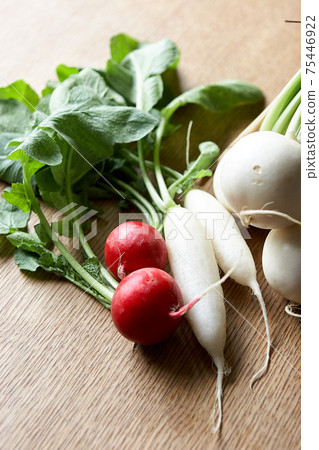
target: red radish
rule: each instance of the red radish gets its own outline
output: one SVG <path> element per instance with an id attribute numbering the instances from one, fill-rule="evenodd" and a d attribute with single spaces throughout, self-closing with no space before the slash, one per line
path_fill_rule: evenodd
<path id="1" fill-rule="evenodd" d="M 178 309 L 183 304 L 181 292 L 175 280 L 165 271 L 155 268 L 143 268 L 132 273 L 123 279 L 115 291 L 111 305 L 111 311 L 112 319 L 117 329 L 123 336 L 132 341 L 144 345 L 150 345 L 158 343 L 166 339 L 175 331 L 182 318 L 173 318 L 169 316 L 170 312 Z"/>
<path id="2" fill-rule="evenodd" d="M 112 231 L 106 240 L 104 252 L 106 265 L 111 274 L 117 279 L 121 280 L 127 275 L 139 269 L 147 267 L 153 267 L 165 270 L 168 260 L 166 245 L 165 241 L 159 231 L 145 223 L 137 221 L 130 221 L 121 224 Z"/>

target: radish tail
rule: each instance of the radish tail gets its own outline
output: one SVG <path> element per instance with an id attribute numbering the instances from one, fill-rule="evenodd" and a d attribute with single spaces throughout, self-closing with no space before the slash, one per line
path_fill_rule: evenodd
<path id="1" fill-rule="evenodd" d="M 302 318 L 300 313 L 296 313 L 292 310 L 297 309 L 297 311 L 300 307 L 300 305 L 297 305 L 293 303 L 289 303 L 285 308 L 285 312 L 290 315 L 294 317 Z"/>
<path id="2" fill-rule="evenodd" d="M 215 433 L 219 431 L 221 426 L 222 418 L 222 404 L 223 388 L 224 366 L 224 358 L 221 354 L 220 356 L 212 358 L 217 368 L 217 374 L 216 397 L 216 401 L 214 409 L 212 413 L 211 418 L 213 425 L 213 432 Z M 218 417 L 216 422 L 216 408 L 218 411 Z"/>
<path id="3" fill-rule="evenodd" d="M 251 222 L 251 216 L 254 215 L 273 215 L 282 217 L 288 220 L 301 226 L 301 222 L 298 220 L 292 217 L 287 214 L 274 210 L 266 210 L 260 209 L 262 210 L 244 210 L 240 211 L 239 215 L 241 222 L 244 227 L 248 228 Z"/>
<path id="4" fill-rule="evenodd" d="M 201 295 L 197 297 L 193 300 L 176 311 L 171 311 L 168 315 L 173 318 L 179 317 L 185 314 L 199 301 L 205 296 L 212 290 L 226 281 L 226 280 L 231 274 L 236 267 L 238 263 L 230 269 L 221 279 L 207 288 Z"/>
<path id="5" fill-rule="evenodd" d="M 257 282 L 253 281 L 250 286 L 258 300 L 263 314 L 265 324 L 267 339 L 267 344 L 266 359 L 264 364 L 261 368 L 252 378 L 250 382 L 250 387 L 252 390 L 252 387 L 255 381 L 263 375 L 263 374 L 267 369 L 269 363 L 271 343 L 269 327 L 266 309 L 264 301 L 261 292 L 260 288 Z"/>

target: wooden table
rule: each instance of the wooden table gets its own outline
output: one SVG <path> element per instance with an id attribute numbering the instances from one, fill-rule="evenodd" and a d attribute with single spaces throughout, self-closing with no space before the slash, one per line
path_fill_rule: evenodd
<path id="1" fill-rule="evenodd" d="M 256 300 L 249 290 L 229 280 L 224 285 L 227 313 L 227 339 L 225 355 L 232 371 L 225 380 L 223 428 L 219 436 L 211 434 L 210 416 L 214 402 L 216 376 L 209 357 L 194 338 L 186 320 L 168 341 L 150 348 L 134 347 L 114 330 L 109 311 L 73 285 L 41 272 L 32 275 L 20 272 L 13 262 L 13 249 L 3 237 L 0 241 L 1 286 L 0 343 L 0 448 L 5 450 L 22 449 L 219 449 L 297 449 L 300 445 L 300 321 L 283 312 L 287 302 L 268 287 L 261 269 L 261 253 L 266 231 L 251 229 L 248 243 L 253 252 L 269 317 L 273 346 L 269 371 L 250 391 L 249 379 L 263 361 L 265 349 L 263 320 Z M 116 33 L 125 32 L 142 40 L 172 39 L 181 49 L 179 76 L 182 90 L 227 78 L 240 78 L 256 84 L 263 90 L 267 105 L 300 67 L 300 24 L 285 23 L 285 19 L 300 19 L 300 3 L 296 0 L 227 0 L 163 0 L 156 2 L 144 0 L 103 0 L 79 1 L 1 0 L 1 39 L 0 84 L 4 86 L 22 77 L 40 92 L 48 78 L 55 78 L 55 66 L 62 62 L 69 65 L 102 67 L 109 55 L 108 39 Z M 183 171 L 186 127 L 190 118 L 194 121 L 191 138 L 191 154 L 196 155 L 196 143 L 210 138 L 223 148 L 262 110 L 260 106 L 244 109 L 231 116 L 218 117 L 194 108 L 187 108 L 177 116 L 183 125 L 171 149 L 163 149 L 163 161 Z M 102 261 L 104 238 L 118 222 L 116 203 L 105 203 L 105 212 L 99 222 L 99 234 L 91 243 Z M 209 181 L 205 188 L 212 188 Z"/>

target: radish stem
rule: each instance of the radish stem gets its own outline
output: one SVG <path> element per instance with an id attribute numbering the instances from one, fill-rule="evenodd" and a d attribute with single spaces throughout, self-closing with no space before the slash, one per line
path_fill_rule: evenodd
<path id="1" fill-rule="evenodd" d="M 165 212 L 167 208 L 164 201 L 162 199 L 157 192 L 152 183 L 147 173 L 145 165 L 143 149 L 143 145 L 142 140 L 138 141 L 138 153 L 139 163 L 141 171 L 141 173 L 145 186 L 149 194 L 156 205 L 162 212 Z"/>
<path id="2" fill-rule="evenodd" d="M 147 211 L 151 218 L 151 223 L 150 223 L 154 228 L 158 229 L 160 225 L 160 221 L 159 216 L 155 209 L 150 202 L 145 199 L 139 192 L 130 185 L 127 183 L 113 177 L 110 177 L 110 178 L 114 184 L 115 182 L 117 185 L 133 195 L 140 205 L 143 205 L 144 211 L 144 212 Z"/>
<path id="3" fill-rule="evenodd" d="M 71 147 L 69 151 L 66 155 L 65 170 L 65 176 L 66 184 L 65 182 L 66 194 L 67 202 L 72 203 L 73 201 L 73 195 L 71 185 L 71 178 L 70 174 L 73 154 L 73 150 Z M 96 258 L 96 256 L 85 237 L 82 225 L 80 224 L 78 220 L 75 220 L 74 223 L 77 234 L 83 249 L 85 253 L 88 258 L 92 257 Z M 99 261 L 99 268 L 102 276 L 112 287 L 116 289 L 118 283 L 105 268 Z"/>
<path id="4" fill-rule="evenodd" d="M 166 119 L 162 118 L 158 127 L 156 131 L 155 143 L 154 144 L 154 170 L 156 178 L 164 204 L 165 204 L 165 209 L 169 209 L 171 207 L 175 206 L 175 202 L 174 202 L 166 185 L 162 172 L 160 161 L 160 151 L 161 143 L 165 128 L 166 124 Z"/>
<path id="5" fill-rule="evenodd" d="M 285 87 L 275 99 L 272 104 L 272 105 L 267 114 L 260 127 L 260 131 L 265 131 L 272 130 L 279 118 L 282 113 L 291 100 L 297 93 L 300 89 L 301 83 L 301 71 L 299 70 L 288 83 L 287 83 Z"/>
<path id="6" fill-rule="evenodd" d="M 100 283 L 83 268 L 69 252 L 64 245 L 58 238 L 52 229 L 43 212 L 40 206 L 39 201 L 34 194 L 29 175 L 28 164 L 28 156 L 24 154 L 21 161 L 23 169 L 23 178 L 26 191 L 34 211 L 38 216 L 45 231 L 65 259 L 80 276 L 95 290 L 102 295 L 108 305 L 110 305 L 112 299 L 113 291 Z"/>
<path id="7" fill-rule="evenodd" d="M 139 159 L 137 155 L 131 151 L 128 150 L 124 148 L 122 148 L 119 152 L 124 158 L 133 162 L 138 166 L 139 166 Z M 161 163 L 161 168 L 163 173 L 172 178 L 177 179 L 181 178 L 182 174 L 179 172 L 169 167 L 162 164 Z M 153 171 L 154 171 L 154 162 L 149 160 L 145 160 L 145 167 Z"/>
<path id="8" fill-rule="evenodd" d="M 284 110 L 271 130 L 281 134 L 285 134 L 290 123 L 293 117 L 293 116 L 301 102 L 301 91 L 298 91 L 298 92 L 295 96 L 290 102 Z"/>
<path id="9" fill-rule="evenodd" d="M 285 136 L 295 139 L 300 143 L 300 139 L 298 139 L 298 135 L 300 131 L 301 127 L 301 104 L 299 104 L 299 105 L 293 116 L 289 125 L 286 131 Z"/>

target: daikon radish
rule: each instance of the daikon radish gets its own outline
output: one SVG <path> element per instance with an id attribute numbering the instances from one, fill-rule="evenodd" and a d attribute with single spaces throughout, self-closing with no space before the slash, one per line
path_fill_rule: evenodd
<path id="1" fill-rule="evenodd" d="M 174 277 L 181 290 L 184 304 L 187 304 L 219 280 L 219 272 L 211 242 L 206 239 L 204 227 L 194 216 L 194 214 L 185 208 L 177 206 L 170 209 L 167 214 L 164 223 L 165 236 L 170 266 Z M 218 418 L 214 428 L 215 433 L 220 429 L 222 418 L 222 384 L 224 373 L 224 349 L 226 338 L 226 314 L 222 287 L 218 285 L 204 296 L 186 315 L 192 329 L 198 341 L 211 356 L 217 368 L 217 390 L 216 397 L 218 404 Z"/>
<path id="2" fill-rule="evenodd" d="M 255 380 L 265 372 L 268 367 L 271 343 L 267 314 L 264 302 L 259 285 L 256 278 L 256 269 L 252 254 L 236 223 L 234 218 L 223 206 L 216 198 L 207 192 L 197 189 L 193 189 L 187 193 L 184 200 L 184 204 L 186 208 L 196 213 L 196 218 L 201 221 L 205 229 L 206 238 L 211 240 L 217 262 L 220 268 L 226 273 L 233 267 L 235 262 L 240 261 L 229 276 L 240 284 L 251 288 L 258 301 L 263 314 L 266 330 L 267 342 L 267 346 L 265 362 L 261 368 L 253 377 L 251 381 L 251 387 Z"/>

